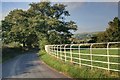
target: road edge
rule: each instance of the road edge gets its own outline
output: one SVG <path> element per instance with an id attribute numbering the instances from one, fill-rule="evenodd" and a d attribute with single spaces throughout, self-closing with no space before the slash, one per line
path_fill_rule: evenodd
<path id="1" fill-rule="evenodd" d="M 41 62 L 45 65 L 50 69 L 58 73 L 62 74 L 68 78 L 72 79 L 73 78 L 69 76 L 64 73 L 57 70 L 51 67 L 47 64 L 41 59 Z"/>

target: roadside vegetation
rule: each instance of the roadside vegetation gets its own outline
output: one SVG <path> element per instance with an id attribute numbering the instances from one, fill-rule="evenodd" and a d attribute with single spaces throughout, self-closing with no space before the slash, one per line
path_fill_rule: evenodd
<path id="1" fill-rule="evenodd" d="M 58 59 L 53 56 L 50 55 L 44 51 L 40 51 L 40 59 L 42 59 L 46 64 L 59 71 L 60 72 L 64 73 L 64 74 L 69 76 L 73 78 L 79 78 L 77 79 L 82 78 L 86 79 L 84 78 L 88 79 L 87 78 L 89 79 L 90 78 L 94 79 L 95 78 L 101 78 L 98 80 L 102 80 L 104 78 L 109 78 L 107 79 L 112 78 L 120 78 L 118 73 L 116 72 L 110 72 L 110 74 L 107 70 L 103 70 L 94 68 L 93 69 L 92 71 L 89 67 L 80 67 L 79 65 L 75 65 L 71 63 L 62 61 L 63 60 Z"/>

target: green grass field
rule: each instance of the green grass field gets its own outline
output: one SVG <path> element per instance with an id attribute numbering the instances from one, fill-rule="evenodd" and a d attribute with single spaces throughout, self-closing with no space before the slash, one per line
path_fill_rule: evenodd
<path id="1" fill-rule="evenodd" d="M 91 80 L 94 80 L 94 78 L 101 78 L 97 80 L 103 80 L 101 79 L 106 78 L 106 80 L 109 80 L 109 78 L 119 78 L 119 73 L 117 72 L 110 72 L 110 73 L 106 70 L 105 70 L 94 68 L 91 70 L 90 67 L 84 67 L 77 65 L 72 64 L 68 61 L 65 62 L 55 57 L 48 54 L 44 51 L 40 51 L 40 59 L 41 59 L 47 64 L 53 68 L 61 72 L 62 72 L 67 75 L 73 78 L 78 78 L 78 79 L 79 80 L 79 78 L 87 78 L 85 79 L 88 80 L 91 78 Z"/>
<path id="2" fill-rule="evenodd" d="M 80 60 L 78 59 L 80 55 L 80 58 L 83 59 L 91 60 L 90 49 L 89 48 L 85 49 L 85 48 L 80 50 L 80 51 L 76 48 L 72 49 L 70 52 L 70 49 L 66 49 L 65 51 L 60 51 L 59 49 L 58 54 L 56 50 L 55 50 L 53 54 L 58 55 L 58 57 L 63 58 L 61 59 L 65 60 L 65 54 L 66 56 L 66 60 L 69 61 L 71 60 L 71 54 L 70 54 L 72 51 L 72 57 L 73 57 L 72 61 L 75 62 L 79 63 L 80 61 L 82 64 L 86 64 L 91 65 L 91 61 Z M 108 62 L 108 57 L 106 56 L 101 56 L 103 55 L 107 55 L 107 49 L 103 48 L 105 49 L 100 48 L 98 49 L 93 48 L 92 51 L 93 56 L 92 54 L 92 60 L 99 61 Z M 109 49 L 109 55 L 115 55 L 113 56 L 117 55 L 118 56 L 119 55 L 120 56 L 120 51 L 119 53 L 120 50 L 118 49 Z M 101 67 L 108 68 L 108 64 L 106 63 L 96 62 L 92 62 L 93 67 L 94 66 L 98 66 Z M 118 63 L 120 62 L 120 58 L 119 60 L 120 57 L 113 57 L 109 57 L 109 62 Z M 120 67 L 120 64 L 110 64 L 110 69 L 115 69 L 120 70 L 119 65 Z M 79 54 L 80 52 L 82 54 L 79 55 Z M 95 54 L 97 55 L 94 55 Z"/>

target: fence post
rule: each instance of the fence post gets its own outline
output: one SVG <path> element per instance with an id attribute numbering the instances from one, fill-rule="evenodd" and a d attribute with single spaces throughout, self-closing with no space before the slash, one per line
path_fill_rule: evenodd
<path id="1" fill-rule="evenodd" d="M 55 45 L 55 55 L 57 59 L 57 45 Z"/>
<path id="2" fill-rule="evenodd" d="M 49 52 L 50 56 L 52 51 L 51 50 L 51 45 L 49 45 Z"/>
<path id="3" fill-rule="evenodd" d="M 50 51 L 51 56 L 52 54 L 52 49 L 53 49 L 51 44 L 50 48 L 51 46 Z"/>
<path id="4" fill-rule="evenodd" d="M 79 50 L 79 64 L 81 68 L 81 57 L 80 53 L 81 55 L 80 49 L 81 45 L 80 43 L 78 48 Z"/>
<path id="5" fill-rule="evenodd" d="M 55 44 L 53 47 L 53 56 L 55 56 Z"/>
<path id="6" fill-rule="evenodd" d="M 60 58 L 62 61 L 62 55 L 61 46 L 63 45 L 60 45 Z"/>
<path id="7" fill-rule="evenodd" d="M 72 49 L 71 51 L 72 46 L 71 44 L 70 49 L 70 50 L 71 62 L 72 64 Z"/>
<path id="8" fill-rule="evenodd" d="M 90 52 L 91 56 L 90 54 L 91 64 L 91 69 L 93 69 L 92 57 L 92 48 L 93 44 L 91 44 L 90 47 Z"/>
<path id="9" fill-rule="evenodd" d="M 56 46 L 54 44 L 54 55 L 56 58 L 56 53 L 55 48 Z"/>
<path id="10" fill-rule="evenodd" d="M 110 66 L 109 55 L 109 45 L 110 43 L 108 41 L 107 46 L 107 55 L 108 67 L 108 72 L 110 70 Z"/>
<path id="11" fill-rule="evenodd" d="M 66 61 L 66 49 L 65 49 L 67 45 L 68 44 L 64 45 L 64 49 L 65 59 L 65 63 Z"/>
<path id="12" fill-rule="evenodd" d="M 51 50 L 50 49 L 50 44 L 48 47 L 48 52 L 50 55 Z"/>
<path id="13" fill-rule="evenodd" d="M 60 45 L 57 45 L 57 59 L 58 57 L 58 46 Z"/>
<path id="14" fill-rule="evenodd" d="M 52 45 L 52 55 L 54 55 L 54 45 Z"/>

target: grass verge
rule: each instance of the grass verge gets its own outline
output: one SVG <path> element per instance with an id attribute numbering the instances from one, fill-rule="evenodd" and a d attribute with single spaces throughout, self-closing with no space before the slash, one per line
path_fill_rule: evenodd
<path id="1" fill-rule="evenodd" d="M 72 63 L 62 61 L 48 54 L 43 50 L 44 51 L 40 51 L 40 59 L 41 59 L 47 64 L 51 67 L 61 72 L 62 72 L 67 75 L 73 78 L 100 78 L 98 79 L 102 78 L 100 79 L 105 78 L 120 78 L 118 73 L 114 72 L 110 72 L 110 73 L 107 71 L 99 69 L 96 69 L 96 68 L 92 70 L 90 68 L 86 67 L 81 67 L 77 65 L 71 64 Z"/>

